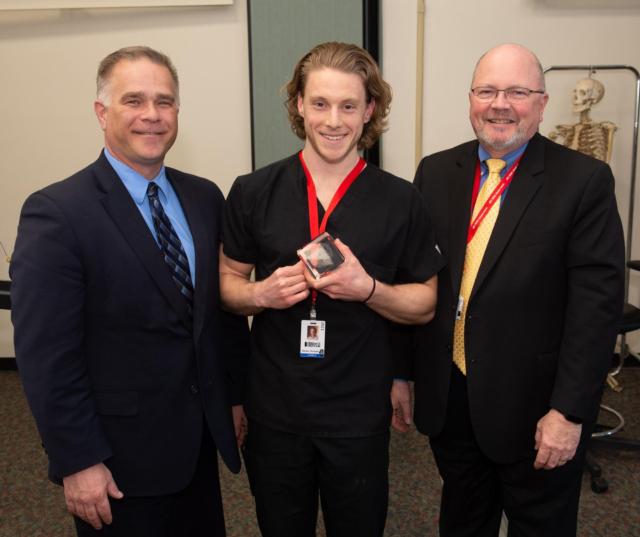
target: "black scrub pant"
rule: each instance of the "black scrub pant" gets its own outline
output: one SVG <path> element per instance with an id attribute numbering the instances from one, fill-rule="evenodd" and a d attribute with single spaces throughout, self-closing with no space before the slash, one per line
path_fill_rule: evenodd
<path id="1" fill-rule="evenodd" d="M 315 537 L 318 511 L 318 497 L 321 503 L 327 537 L 381 537 L 384 531 L 388 501 L 388 457 L 389 431 L 375 436 L 350 438 L 312 437 L 276 431 L 251 420 L 243 452 L 253 495 L 255 499 L 258 522 L 263 537 Z"/>
<path id="2" fill-rule="evenodd" d="M 147 497 L 128 497 L 125 492 L 124 498 L 120 500 L 110 499 L 113 521 L 111 525 L 104 525 L 100 531 L 78 518 L 74 517 L 78 537 L 225 537 L 225 529 L 219 480 L 216 448 L 206 424 L 203 428 L 203 438 L 197 465 L 192 480 L 184 490 L 170 495 Z M 163 468 L 158 468 L 158 472 L 162 472 Z M 169 459 L 166 464 L 172 464 Z"/>
<path id="3" fill-rule="evenodd" d="M 510 464 L 499 464 L 491 461 L 481 451 L 475 439 L 470 418 L 465 378 L 454 365 L 452 375 L 445 427 L 440 434 L 429 440 L 441 476 L 444 480 L 440 513 L 440 537 L 498 537 L 502 510 L 506 513 L 509 523 L 508 537 L 576 537 L 577 514 L 585 452 L 585 434 L 573 460 L 558 468 L 551 470 L 534 470 L 535 451 L 529 458 Z M 533 447 L 534 441 L 532 433 L 531 443 Z"/>

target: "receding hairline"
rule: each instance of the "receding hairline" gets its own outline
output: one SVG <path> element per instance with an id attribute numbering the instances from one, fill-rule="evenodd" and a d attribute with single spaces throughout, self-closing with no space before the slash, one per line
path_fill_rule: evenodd
<path id="1" fill-rule="evenodd" d="M 538 82 L 539 88 L 531 88 L 534 89 L 541 89 L 546 91 L 546 87 L 543 67 L 538 57 L 529 49 L 517 43 L 505 43 L 494 47 L 484 52 L 476 62 L 472 75 L 471 86 L 473 86 L 473 82 L 475 79 L 478 68 L 483 60 L 489 55 L 503 49 L 515 49 L 525 54 L 531 61 L 536 71 L 536 75 L 538 76 Z"/>
<path id="2" fill-rule="evenodd" d="M 179 79 L 177 71 L 172 61 L 167 55 L 148 46 L 136 46 L 124 47 L 113 52 L 104 57 L 99 64 L 96 79 L 96 89 L 97 99 L 106 103 L 110 99 L 108 93 L 114 69 L 121 64 L 129 62 L 131 63 L 146 60 L 167 70 L 173 82 L 175 89 L 177 102 L 179 102 Z"/>
<path id="3" fill-rule="evenodd" d="M 135 58 L 122 58 L 117 60 L 103 75 L 99 75 L 97 79 L 107 84 L 111 82 L 116 70 L 125 68 L 127 64 L 133 65 L 146 62 L 150 64 L 164 69 L 169 75 L 171 82 L 178 91 L 179 87 L 179 80 L 173 76 L 172 70 L 166 65 L 155 61 L 146 57 L 142 56 Z"/>

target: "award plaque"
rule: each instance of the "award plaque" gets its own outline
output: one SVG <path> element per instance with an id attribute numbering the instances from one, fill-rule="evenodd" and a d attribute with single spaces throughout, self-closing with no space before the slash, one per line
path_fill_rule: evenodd
<path id="1" fill-rule="evenodd" d="M 325 232 L 296 252 L 303 262 L 316 279 L 320 279 L 325 274 L 334 270 L 344 262 L 344 258 L 335 244 L 333 237 L 329 234 Z"/>

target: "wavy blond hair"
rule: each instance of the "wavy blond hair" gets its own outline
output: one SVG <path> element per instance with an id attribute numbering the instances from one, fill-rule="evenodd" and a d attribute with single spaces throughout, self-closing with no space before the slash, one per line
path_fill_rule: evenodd
<path id="1" fill-rule="evenodd" d="M 374 98 L 375 106 L 369 122 L 364 125 L 362 135 L 358 143 L 358 149 L 365 149 L 371 147 L 386 129 L 392 94 L 390 85 L 383 79 L 378 66 L 375 61 L 367 51 L 357 45 L 338 42 L 326 42 L 316 46 L 300 59 L 294 69 L 293 76 L 284 89 L 287 95 L 285 103 L 292 130 L 301 140 L 306 138 L 303 117 L 299 114 L 297 105 L 298 95 L 303 96 L 308 76 L 311 71 L 324 68 L 331 68 L 347 73 L 360 75 L 365 89 L 367 104 Z"/>

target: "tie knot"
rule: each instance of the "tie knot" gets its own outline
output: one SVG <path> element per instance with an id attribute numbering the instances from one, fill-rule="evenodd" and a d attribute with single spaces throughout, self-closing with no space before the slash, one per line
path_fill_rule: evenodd
<path id="1" fill-rule="evenodd" d="M 501 159 L 488 159 L 485 161 L 489 171 L 489 173 L 495 173 L 499 174 L 503 170 L 506 165 L 505 161 Z"/>
<path id="2" fill-rule="evenodd" d="M 158 193 L 158 187 L 156 183 L 152 182 L 148 184 L 147 195 L 150 197 L 157 197 Z"/>

